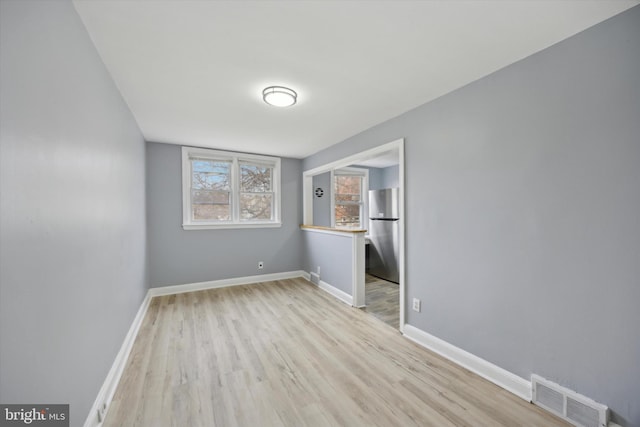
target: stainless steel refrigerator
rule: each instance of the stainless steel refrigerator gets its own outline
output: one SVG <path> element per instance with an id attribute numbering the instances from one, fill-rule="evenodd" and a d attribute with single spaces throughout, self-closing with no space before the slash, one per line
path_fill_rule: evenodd
<path id="1" fill-rule="evenodd" d="M 369 243 L 368 273 L 392 282 L 399 283 L 399 212 L 398 191 L 397 187 L 385 189 L 369 191 Z"/>

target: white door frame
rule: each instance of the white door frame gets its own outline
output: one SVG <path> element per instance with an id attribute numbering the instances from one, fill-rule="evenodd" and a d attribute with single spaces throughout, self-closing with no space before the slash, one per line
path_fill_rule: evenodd
<path id="1" fill-rule="evenodd" d="M 399 139 L 321 166 L 303 172 L 303 219 L 304 225 L 313 225 L 313 176 L 358 163 L 378 156 L 383 153 L 393 150 L 398 150 L 399 162 L 399 215 L 400 219 L 399 254 L 399 307 L 400 315 L 399 330 L 403 332 L 406 318 L 405 295 L 406 289 L 405 266 L 405 200 L 405 192 L 404 188 L 405 180 L 404 137 Z M 353 294 L 360 293 L 364 294 L 364 289 L 355 289 Z"/>

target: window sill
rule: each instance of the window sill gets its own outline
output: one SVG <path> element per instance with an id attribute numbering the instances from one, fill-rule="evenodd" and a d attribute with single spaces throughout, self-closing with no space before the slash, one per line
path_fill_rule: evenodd
<path id="1" fill-rule="evenodd" d="M 269 222 L 265 223 L 255 222 L 249 223 L 236 223 L 214 224 L 183 224 L 182 227 L 185 230 L 204 230 L 227 229 L 240 229 L 263 228 L 278 228 L 282 226 L 282 222 Z"/>

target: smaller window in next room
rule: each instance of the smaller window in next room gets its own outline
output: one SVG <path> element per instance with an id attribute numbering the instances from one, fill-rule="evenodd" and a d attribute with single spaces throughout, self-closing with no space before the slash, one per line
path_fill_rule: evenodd
<path id="1" fill-rule="evenodd" d="M 220 228 L 277 227 L 281 225 L 280 212 L 280 166 L 281 162 L 279 158 L 188 147 L 182 147 L 183 196 L 183 226 L 184 230 Z"/>
<path id="2" fill-rule="evenodd" d="M 333 171 L 334 186 L 333 191 L 333 209 L 334 215 L 332 219 L 332 226 L 339 228 L 365 228 L 366 220 L 365 216 L 366 208 L 366 201 L 368 186 L 368 172 L 366 169 L 354 168 L 344 168 Z"/>

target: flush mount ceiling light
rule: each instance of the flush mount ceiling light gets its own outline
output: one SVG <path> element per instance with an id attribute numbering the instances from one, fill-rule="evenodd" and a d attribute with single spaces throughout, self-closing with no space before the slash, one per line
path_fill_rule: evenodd
<path id="1" fill-rule="evenodd" d="M 291 89 L 285 87 L 277 86 L 271 86 L 263 89 L 263 100 L 268 104 L 274 106 L 281 107 L 285 107 L 290 106 L 295 104 L 297 100 L 297 93 Z"/>

